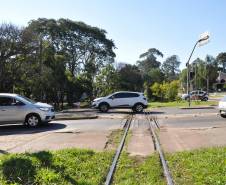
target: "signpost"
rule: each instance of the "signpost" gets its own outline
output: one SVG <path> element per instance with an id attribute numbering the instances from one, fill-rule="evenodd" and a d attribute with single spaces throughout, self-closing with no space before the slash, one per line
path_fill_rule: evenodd
<path id="1" fill-rule="evenodd" d="M 189 103 L 189 108 L 191 104 L 190 89 L 190 68 L 189 63 L 195 49 L 198 44 L 199 44 L 199 47 L 204 45 L 208 43 L 209 42 L 209 38 L 210 36 L 209 32 L 205 32 L 201 34 L 198 41 L 195 44 L 190 55 L 188 60 L 186 64 L 187 68 L 187 91 Z"/>

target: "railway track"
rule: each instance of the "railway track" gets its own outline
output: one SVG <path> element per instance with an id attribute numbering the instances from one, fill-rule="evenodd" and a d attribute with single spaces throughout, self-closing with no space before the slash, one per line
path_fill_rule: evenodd
<path id="1" fill-rule="evenodd" d="M 157 135 L 156 131 L 160 129 L 160 127 L 158 123 L 157 117 L 155 117 L 151 116 L 150 112 L 144 112 L 143 115 L 145 120 L 147 121 L 154 146 L 156 151 L 158 152 L 164 175 L 167 183 L 167 185 L 174 185 L 174 183 L 168 167 L 166 159 L 165 159 L 163 151 L 161 147 L 159 139 Z M 120 157 L 120 155 L 123 149 L 126 138 L 130 128 L 132 122 L 135 118 L 135 115 L 132 113 L 130 113 L 126 120 L 123 129 L 124 127 L 124 133 L 122 137 L 119 145 L 116 151 L 108 173 L 106 178 L 105 185 L 110 185 L 112 182 L 114 175 L 114 173 L 116 169 L 117 163 Z"/>

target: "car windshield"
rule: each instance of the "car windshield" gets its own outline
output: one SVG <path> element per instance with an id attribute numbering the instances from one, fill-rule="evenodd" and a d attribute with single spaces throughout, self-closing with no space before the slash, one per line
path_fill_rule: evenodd
<path id="1" fill-rule="evenodd" d="M 29 103 L 33 104 L 37 103 L 36 102 L 26 97 L 22 96 L 18 96 L 18 98 L 24 100 Z"/>

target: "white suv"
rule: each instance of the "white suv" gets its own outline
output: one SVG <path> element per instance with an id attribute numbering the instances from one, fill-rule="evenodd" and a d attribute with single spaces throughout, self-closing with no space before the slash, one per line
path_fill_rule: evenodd
<path id="1" fill-rule="evenodd" d="M 94 99 L 92 103 L 92 107 L 97 108 L 102 112 L 107 112 L 109 109 L 114 108 L 132 108 L 133 111 L 138 112 L 143 112 L 143 108 L 147 108 L 148 104 L 147 99 L 144 95 L 143 93 L 137 92 L 122 91 L 120 92 L 116 92 L 112 94 L 105 97 L 102 97 Z"/>

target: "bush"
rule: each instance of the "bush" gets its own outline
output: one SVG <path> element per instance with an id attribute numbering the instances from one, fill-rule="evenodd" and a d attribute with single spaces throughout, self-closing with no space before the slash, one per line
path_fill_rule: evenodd
<path id="1" fill-rule="evenodd" d="M 174 101 L 178 99 L 177 97 L 178 95 L 179 85 L 179 81 L 177 80 L 175 80 L 171 82 L 163 82 L 162 84 L 156 83 L 153 84 L 150 89 L 151 89 L 153 96 L 155 96 L 155 99 L 158 99 L 162 101 Z"/>

